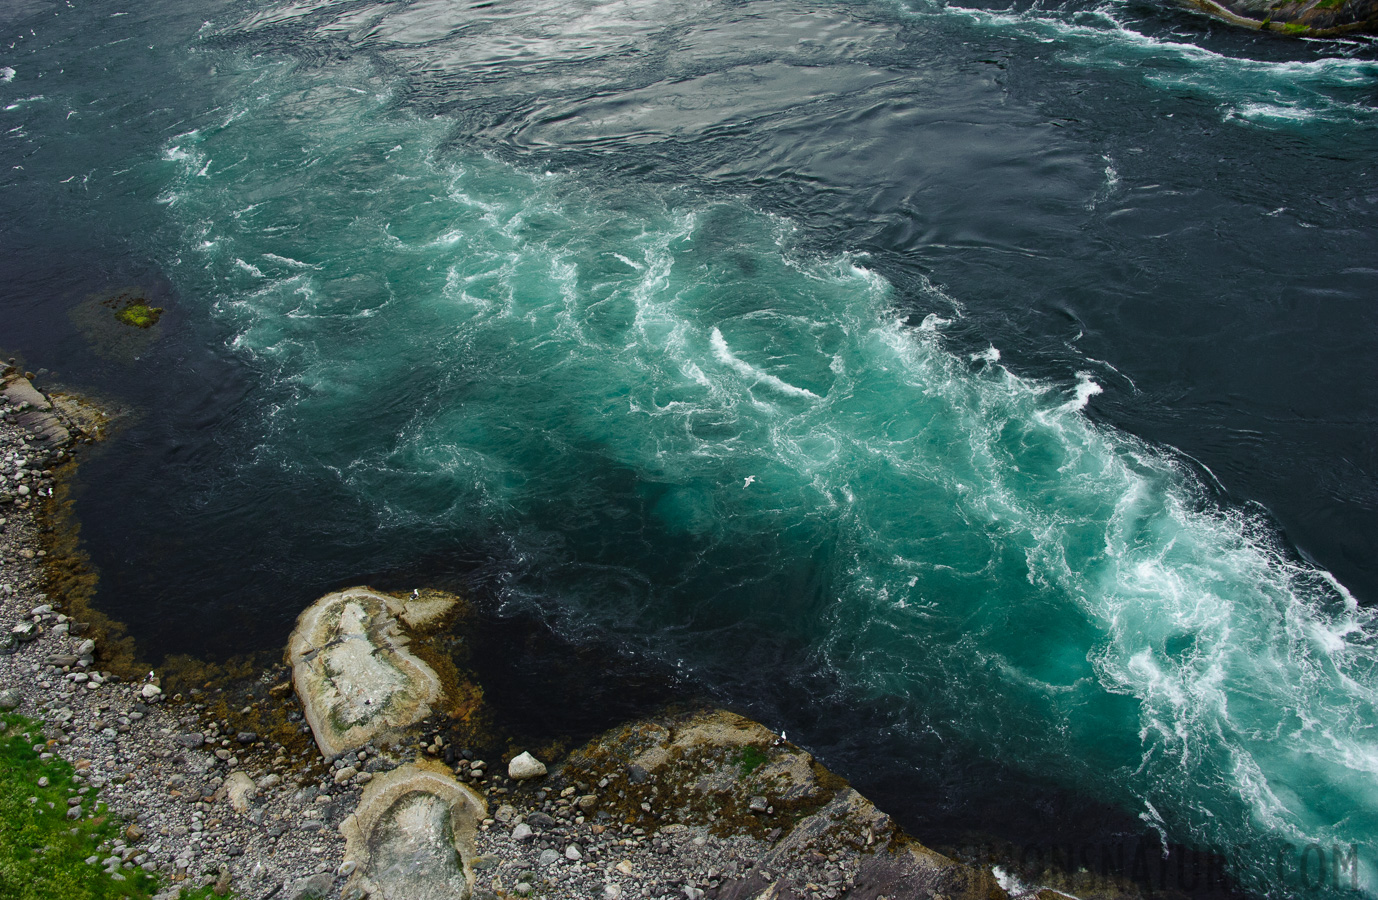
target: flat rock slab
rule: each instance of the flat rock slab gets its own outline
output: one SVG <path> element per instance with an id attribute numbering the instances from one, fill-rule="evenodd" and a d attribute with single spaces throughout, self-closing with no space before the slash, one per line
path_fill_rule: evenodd
<path id="1" fill-rule="evenodd" d="M 293 684 L 319 748 L 328 759 L 424 719 L 442 698 L 442 685 L 435 671 L 406 649 L 410 640 L 398 619 L 408 615 L 407 602 L 364 588 L 353 588 L 323 597 L 302 613 L 288 643 L 288 658 L 293 670 Z"/>
<path id="2" fill-rule="evenodd" d="M 486 804 L 475 792 L 455 780 L 446 767 L 432 761 L 422 761 L 397 768 L 369 782 L 355 811 L 339 827 L 346 840 L 346 864 L 355 863 L 354 872 L 342 895 L 364 893 L 375 900 L 468 900 L 473 888 L 474 835 L 486 812 Z"/>
<path id="3" fill-rule="evenodd" d="M 35 388 L 28 379 L 16 375 L 8 377 L 0 385 L 0 392 L 15 407 L 28 403 L 28 408 L 18 414 L 17 422 L 20 426 L 35 433 L 39 439 L 52 447 L 62 446 L 70 440 L 70 432 L 53 412 L 53 407 L 47 398 Z"/>

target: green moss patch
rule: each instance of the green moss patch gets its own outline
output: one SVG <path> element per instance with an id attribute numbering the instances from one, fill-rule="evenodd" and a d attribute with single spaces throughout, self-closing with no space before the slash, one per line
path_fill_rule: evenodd
<path id="1" fill-rule="evenodd" d="M 758 768 L 769 761 L 769 758 L 761 748 L 753 745 L 744 748 L 735 760 L 740 775 L 744 778 L 748 777 Z"/>
<path id="2" fill-rule="evenodd" d="M 157 307 L 150 307 L 145 303 L 139 302 L 125 307 L 116 312 L 116 316 L 118 320 L 125 324 L 141 328 L 148 328 L 157 322 L 163 310 Z"/>
<path id="3" fill-rule="evenodd" d="M 156 324 L 163 312 L 163 308 L 151 306 L 146 298 L 132 291 L 126 290 L 104 300 L 101 304 L 113 310 L 116 320 L 123 324 L 133 327 L 147 329 Z"/>

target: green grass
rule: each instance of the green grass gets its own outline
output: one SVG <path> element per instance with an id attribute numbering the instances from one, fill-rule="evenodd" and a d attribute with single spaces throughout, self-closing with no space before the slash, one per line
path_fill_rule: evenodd
<path id="1" fill-rule="evenodd" d="M 101 842 L 119 837 L 121 824 L 98 803 L 94 789 L 82 795 L 72 767 L 58 756 L 43 761 L 33 746 L 44 742 L 40 723 L 15 714 L 0 715 L 0 857 L 0 897 L 17 900 L 145 900 L 162 888 L 156 876 L 137 869 L 121 869 L 125 881 L 117 881 L 98 866 L 84 862 L 92 854 L 107 859 L 111 852 L 98 849 Z M 81 797 L 82 817 L 75 821 L 67 819 L 68 798 Z M 193 892 L 183 891 L 182 897 L 208 900 L 214 896 L 208 887 Z M 47 778 L 46 786 L 38 784 L 41 778 Z"/>
<path id="2" fill-rule="evenodd" d="M 749 777 L 755 770 L 768 761 L 766 753 L 756 746 L 747 746 L 736 756 L 736 761 L 741 777 Z"/>

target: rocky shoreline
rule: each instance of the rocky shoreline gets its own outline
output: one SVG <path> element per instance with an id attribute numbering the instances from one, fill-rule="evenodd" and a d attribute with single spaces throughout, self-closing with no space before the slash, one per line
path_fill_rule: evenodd
<path id="1" fill-rule="evenodd" d="M 1338 37 L 1346 35 L 1378 33 L 1378 0 L 1182 0 L 1183 4 L 1235 25 L 1292 37 Z"/>
<path id="2" fill-rule="evenodd" d="M 0 402 L 0 706 L 46 722 L 41 753 L 62 756 L 78 770 L 70 818 L 101 814 L 80 796 L 93 791 L 127 827 L 87 862 L 119 877 L 136 868 L 161 873 L 170 899 L 183 887 L 209 886 L 248 899 L 405 897 L 700 898 L 779 900 L 798 898 L 1001 900 L 1009 896 L 991 871 L 950 860 L 913 842 L 883 813 L 802 750 L 759 724 L 721 709 L 670 712 L 615 728 L 562 758 L 539 760 L 513 746 L 490 762 L 462 743 L 481 703 L 481 692 L 423 638 L 427 628 L 454 631 L 453 601 L 435 592 L 387 595 L 361 588 L 324 598 L 304 614 L 287 654 L 292 667 L 274 666 L 229 685 L 173 688 L 159 672 L 122 672 L 102 633 L 46 593 L 45 511 L 54 503 L 55 468 L 68 462 L 75 443 L 96 438 L 101 419 L 72 402 L 56 405 L 11 370 Z"/>

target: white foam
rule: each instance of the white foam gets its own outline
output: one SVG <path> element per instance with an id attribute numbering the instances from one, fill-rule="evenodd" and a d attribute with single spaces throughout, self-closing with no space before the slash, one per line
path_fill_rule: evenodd
<path id="1" fill-rule="evenodd" d="M 783 393 L 794 396 L 806 397 L 815 400 L 821 399 L 818 395 L 806 389 L 793 385 L 738 358 L 732 353 L 719 329 L 715 327 L 712 331 L 711 342 L 715 357 L 745 376 L 767 385 Z"/>
<path id="2" fill-rule="evenodd" d="M 1094 380 L 1090 372 L 1080 371 L 1077 374 L 1078 381 L 1075 391 L 1075 398 L 1067 403 L 1063 408 L 1069 410 L 1084 410 L 1092 397 L 1102 393 L 1104 389 Z"/>
<path id="3" fill-rule="evenodd" d="M 1298 106 L 1259 102 L 1250 102 L 1227 108 L 1224 114 L 1225 119 L 1239 119 L 1255 122 L 1268 120 L 1294 122 L 1303 122 L 1319 118 L 1318 111 Z"/>
<path id="4" fill-rule="evenodd" d="M 264 253 L 262 257 L 294 268 L 305 269 L 314 269 L 318 270 L 322 267 L 312 265 L 298 260 L 272 253 Z"/>
<path id="5" fill-rule="evenodd" d="M 1000 866 L 992 866 L 991 871 L 997 882 L 1011 897 L 1018 897 L 1032 892 L 1032 890 L 1015 876 Z"/>
<path id="6" fill-rule="evenodd" d="M 993 364 L 999 361 L 1001 357 L 1000 351 L 992 345 L 985 350 L 973 353 L 969 357 L 972 362 L 982 361 Z"/>
<path id="7" fill-rule="evenodd" d="M 1119 185 L 1121 181 L 1119 174 L 1115 167 L 1112 159 L 1108 156 L 1102 156 L 1106 164 L 1104 171 L 1105 181 L 1104 188 L 1107 193 L 1113 192 Z"/>
<path id="8" fill-rule="evenodd" d="M 6 65 L 5 67 L 0 67 L 0 83 L 7 83 L 12 81 L 17 73 L 15 69 Z"/>

